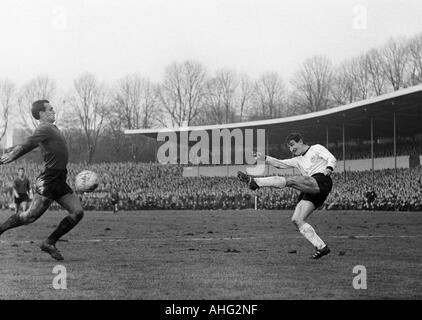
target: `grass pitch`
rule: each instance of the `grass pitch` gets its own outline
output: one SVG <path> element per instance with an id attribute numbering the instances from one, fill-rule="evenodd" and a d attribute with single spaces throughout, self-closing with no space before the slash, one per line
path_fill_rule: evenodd
<path id="1" fill-rule="evenodd" d="M 397 299 L 422 299 L 422 213 L 386 212 L 316 211 L 309 221 L 332 250 L 331 254 L 316 261 L 308 258 L 315 250 L 294 228 L 290 220 L 291 211 L 155 211 L 121 212 L 114 216 L 111 212 L 87 212 L 80 225 L 56 244 L 66 259 L 61 262 L 54 261 L 37 246 L 54 228 L 64 216 L 64 212 L 49 211 L 34 224 L 11 230 L 0 237 L 0 299 Z M 57 265 L 65 265 L 67 273 L 67 290 L 53 289 L 53 268 Z M 355 265 L 364 265 L 367 271 L 367 290 L 357 290 L 352 286 Z M 2 223 L 12 211 L 1 211 L 0 217 Z"/>

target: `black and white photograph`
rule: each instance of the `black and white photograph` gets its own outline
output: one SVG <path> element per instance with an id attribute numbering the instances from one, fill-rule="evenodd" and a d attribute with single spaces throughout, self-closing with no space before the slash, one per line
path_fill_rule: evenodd
<path id="1" fill-rule="evenodd" d="M 422 300 L 422 2 L 418 0 L 119 0 L 1 0 L 0 5 L 0 195 L 0 300 L 157 300 L 156 318 L 217 318 L 234 315 L 252 317 L 265 311 L 260 302 L 286 300 Z"/>

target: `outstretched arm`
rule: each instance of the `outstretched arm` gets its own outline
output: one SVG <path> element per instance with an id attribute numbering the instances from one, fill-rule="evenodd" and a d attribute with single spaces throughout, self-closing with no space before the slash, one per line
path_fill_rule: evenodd
<path id="1" fill-rule="evenodd" d="M 22 156 L 30 151 L 36 147 L 37 145 L 31 148 L 25 148 L 25 146 L 21 145 L 17 145 L 13 147 L 12 151 L 9 152 L 3 155 L 0 159 L 0 164 L 6 164 L 11 162 Z"/>
<path id="2" fill-rule="evenodd" d="M 11 151 L 3 155 L 0 159 L 0 164 L 6 164 L 11 162 L 15 160 L 29 152 L 38 146 L 39 143 L 47 139 L 48 135 L 49 129 L 45 127 L 38 127 L 35 131 L 33 135 L 27 138 L 22 144 L 14 146 Z"/>
<path id="3" fill-rule="evenodd" d="M 254 155 L 257 160 L 265 161 L 266 164 L 270 164 L 274 167 L 282 169 L 292 168 L 296 168 L 297 167 L 297 163 L 295 159 L 294 158 L 290 159 L 286 159 L 282 160 L 271 157 L 267 155 L 263 155 L 262 153 L 258 152 Z"/>

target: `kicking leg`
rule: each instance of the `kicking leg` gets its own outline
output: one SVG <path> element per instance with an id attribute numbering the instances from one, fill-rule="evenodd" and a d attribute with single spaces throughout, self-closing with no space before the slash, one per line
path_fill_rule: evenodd
<path id="1" fill-rule="evenodd" d="M 315 178 L 307 176 L 292 176 L 290 177 L 286 177 L 286 186 L 289 187 L 296 189 L 305 193 L 312 194 L 316 194 L 320 193 L 320 189 L 318 184 Z"/>
<path id="2" fill-rule="evenodd" d="M 0 226 L 0 235 L 6 231 L 10 229 L 29 224 L 37 220 L 48 208 L 52 202 L 51 200 L 45 197 L 38 194 L 35 194 L 34 198 L 28 210 L 18 213 L 13 215 Z"/>
<path id="3" fill-rule="evenodd" d="M 320 191 L 319 186 L 315 178 L 306 176 L 294 176 L 288 177 L 276 176 L 257 178 L 248 175 L 244 173 L 239 171 L 238 174 L 238 178 L 243 182 L 247 183 L 250 189 L 255 190 L 261 187 L 275 187 L 279 188 L 290 187 L 301 191 L 306 193 L 313 194 L 318 194 Z"/>
<path id="4" fill-rule="evenodd" d="M 256 183 L 259 187 L 270 187 L 283 188 L 286 186 L 286 182 L 287 182 L 286 178 L 281 176 L 269 176 L 271 177 L 254 178 L 254 179 Z"/>
<path id="5" fill-rule="evenodd" d="M 260 187 L 277 187 L 279 188 L 290 187 L 306 193 L 313 194 L 318 194 L 320 191 L 319 186 L 315 178 L 307 176 L 290 176 L 286 177 L 278 176 L 271 176 L 273 177 L 254 178 L 256 184 Z"/>
<path id="6" fill-rule="evenodd" d="M 324 242 L 316 233 L 314 229 L 306 220 L 312 213 L 316 209 L 313 203 L 309 201 L 305 200 L 301 200 L 297 205 L 294 213 L 292 217 L 292 221 L 299 231 L 306 239 L 312 243 L 312 244 L 317 250 L 311 258 L 317 259 L 329 253 L 330 251 L 326 244 Z"/>
<path id="7" fill-rule="evenodd" d="M 279 176 L 266 177 L 260 178 L 256 178 L 247 174 L 243 172 L 239 171 L 237 175 L 239 180 L 247 184 L 250 189 L 253 190 L 259 189 L 261 187 L 273 187 L 284 188 L 286 185 L 286 178 Z"/>

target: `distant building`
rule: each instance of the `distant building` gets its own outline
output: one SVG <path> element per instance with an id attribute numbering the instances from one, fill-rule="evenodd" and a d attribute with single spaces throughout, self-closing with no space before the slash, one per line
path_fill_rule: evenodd
<path id="1" fill-rule="evenodd" d="M 13 128 L 7 130 L 5 135 L 0 142 L 0 153 L 2 153 L 9 148 L 24 141 L 24 139 L 30 135 L 30 133 L 28 130 L 21 128 Z M 40 152 L 38 148 L 30 152 L 26 155 L 22 157 L 22 160 L 31 161 L 36 161 L 36 162 L 40 161 Z"/>
<path id="2" fill-rule="evenodd" d="M 4 137 L 0 140 L 0 145 L 2 149 L 6 149 L 11 147 L 14 145 L 22 143 L 27 136 L 29 136 L 30 133 L 26 130 L 22 128 L 8 128 Z"/>

